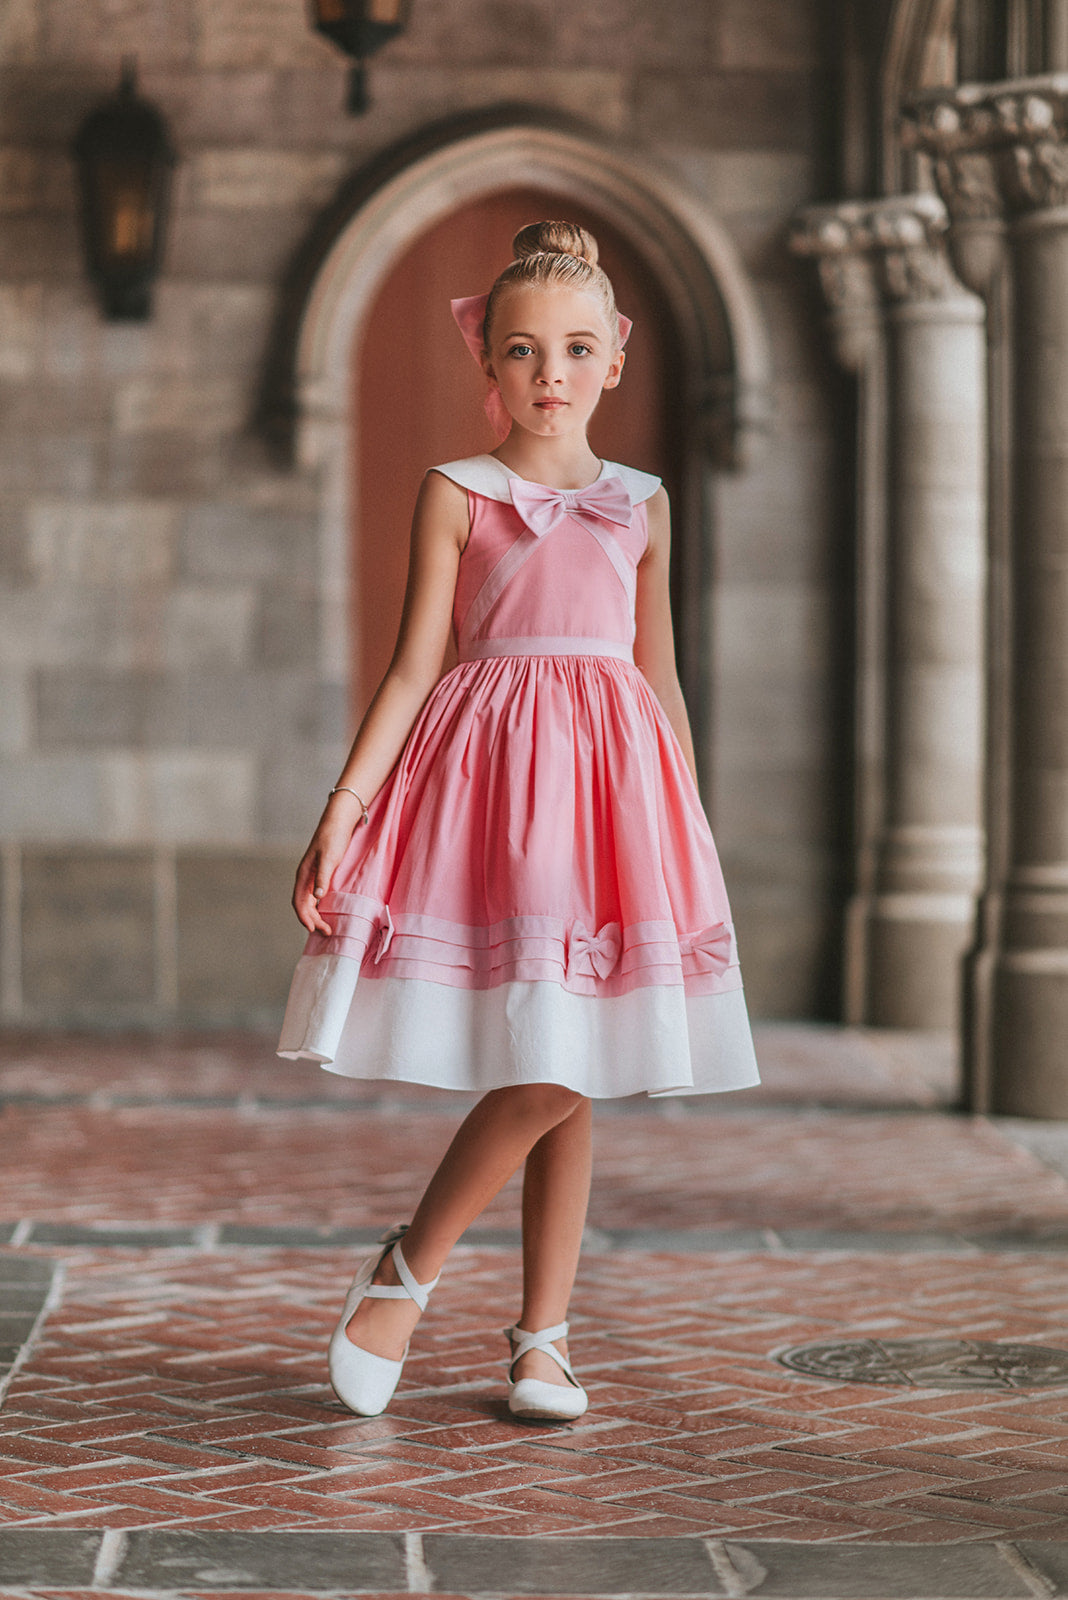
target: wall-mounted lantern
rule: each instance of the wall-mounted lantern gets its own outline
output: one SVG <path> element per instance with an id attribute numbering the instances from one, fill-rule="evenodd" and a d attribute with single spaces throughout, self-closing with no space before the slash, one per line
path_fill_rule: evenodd
<path id="1" fill-rule="evenodd" d="M 152 285 L 160 266 L 167 216 L 171 174 L 176 157 L 164 119 L 154 106 L 137 95 L 135 61 L 125 58 L 118 91 L 88 113 L 73 144 L 81 191 L 84 239 L 88 270 L 98 290 L 107 318 L 143 320 L 150 315 Z"/>
<path id="2" fill-rule="evenodd" d="M 351 114 L 358 115 L 367 110 L 368 103 L 364 62 L 390 40 L 403 32 L 408 22 L 411 0 L 310 0 L 314 27 L 355 60 L 350 74 L 347 108 Z"/>

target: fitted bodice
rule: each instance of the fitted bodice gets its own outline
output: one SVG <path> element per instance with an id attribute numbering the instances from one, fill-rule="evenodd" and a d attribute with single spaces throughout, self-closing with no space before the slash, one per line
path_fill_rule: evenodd
<path id="1" fill-rule="evenodd" d="M 549 530 L 535 533 L 513 502 L 510 482 L 518 476 L 487 454 L 435 468 L 468 491 L 471 531 L 459 565 L 453 619 L 460 661 L 504 654 L 609 654 L 631 659 L 635 628 L 636 575 L 648 538 L 646 503 L 660 484 L 656 477 L 605 461 L 597 482 L 615 479 L 625 492 L 626 523 L 583 508 L 582 493 L 564 496 Z"/>

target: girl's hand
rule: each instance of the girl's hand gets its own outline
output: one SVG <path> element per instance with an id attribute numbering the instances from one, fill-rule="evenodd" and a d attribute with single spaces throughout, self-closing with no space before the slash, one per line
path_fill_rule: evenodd
<path id="1" fill-rule="evenodd" d="M 318 901 L 329 889 L 333 874 L 344 854 L 360 815 L 354 806 L 346 807 L 344 796 L 335 796 L 329 801 L 309 846 L 297 869 L 292 901 L 298 919 L 308 931 L 330 935 L 333 930 L 324 920 L 318 909 Z"/>

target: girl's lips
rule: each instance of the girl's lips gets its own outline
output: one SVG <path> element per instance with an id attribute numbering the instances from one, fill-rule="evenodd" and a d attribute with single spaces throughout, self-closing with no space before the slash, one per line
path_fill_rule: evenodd
<path id="1" fill-rule="evenodd" d="M 566 406 L 568 402 L 558 399 L 547 399 L 533 403 L 537 408 L 544 409 L 554 409 Z"/>

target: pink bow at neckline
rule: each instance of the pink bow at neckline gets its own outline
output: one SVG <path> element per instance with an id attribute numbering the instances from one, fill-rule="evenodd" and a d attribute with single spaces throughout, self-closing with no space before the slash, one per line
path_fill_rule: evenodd
<path id="1" fill-rule="evenodd" d="M 615 476 L 598 479 L 580 491 L 561 490 L 515 477 L 509 479 L 508 485 L 513 504 L 525 524 L 537 538 L 544 537 L 569 515 L 584 524 L 589 518 L 629 527 L 632 517 L 632 506 L 630 497 L 622 480 Z"/>

